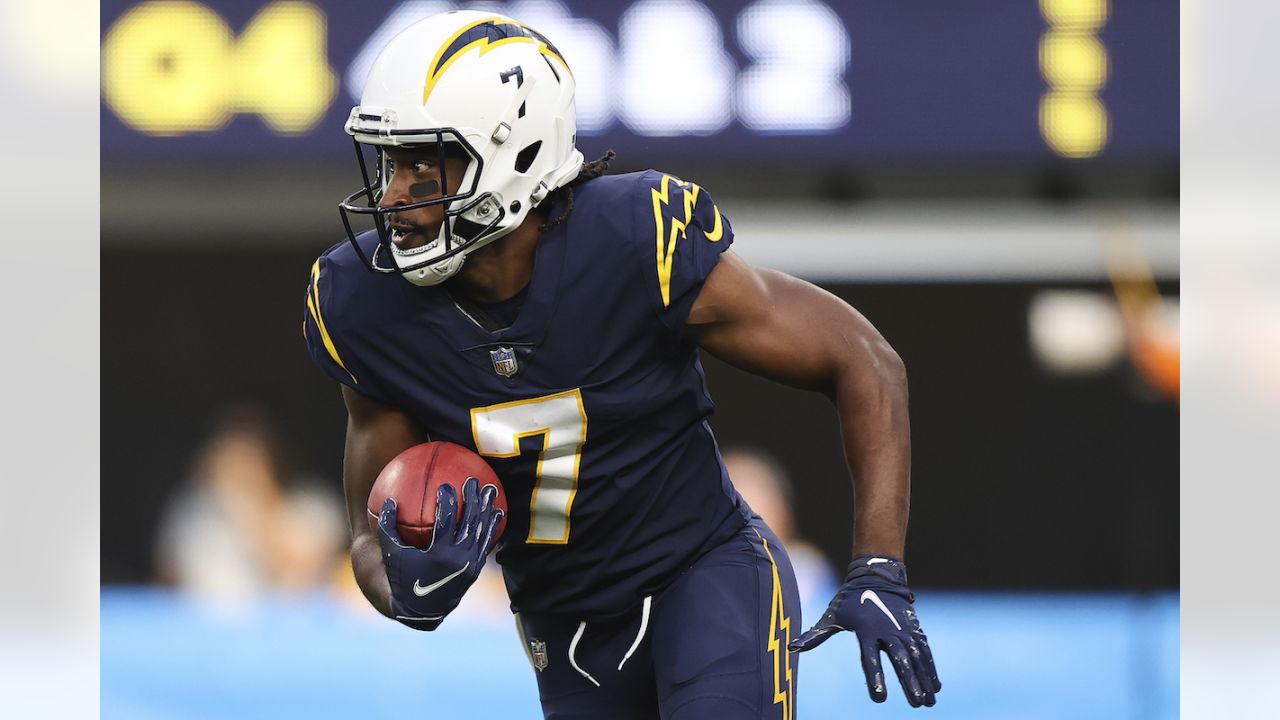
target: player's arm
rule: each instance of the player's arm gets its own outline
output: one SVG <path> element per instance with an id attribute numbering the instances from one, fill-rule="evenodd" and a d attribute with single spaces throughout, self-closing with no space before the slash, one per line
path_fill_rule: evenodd
<path id="1" fill-rule="evenodd" d="M 367 504 L 371 489 L 381 469 L 403 450 L 425 441 L 425 434 L 409 416 L 398 409 L 371 399 L 346 386 L 341 387 L 348 414 L 345 448 L 343 482 L 352 533 L 351 558 L 356 581 L 367 599 L 383 615 L 393 617 L 390 586 L 381 555 L 379 537 L 369 526 Z"/>
<path id="2" fill-rule="evenodd" d="M 441 624 L 477 578 L 494 543 L 497 528 L 505 513 L 494 504 L 498 492 L 491 484 L 482 489 L 475 477 L 463 482 L 461 497 L 451 484 L 442 484 L 438 491 L 431 545 L 425 549 L 403 543 L 397 530 L 395 501 L 388 498 L 380 509 L 376 533 L 369 528 L 367 503 L 370 492 L 381 470 L 400 452 L 427 439 L 425 433 L 407 414 L 391 406 L 370 399 L 344 385 L 343 392 L 349 417 L 344 464 L 344 486 L 353 536 L 351 552 L 354 575 L 365 596 L 379 612 L 413 629 L 431 631 Z"/>
<path id="3" fill-rule="evenodd" d="M 856 631 L 861 648 L 862 665 L 872 700 L 882 703 L 888 696 L 879 654 L 887 653 L 911 706 L 932 706 L 941 687 L 928 643 L 916 617 L 903 559 L 910 499 L 910 446 L 906 373 L 901 359 L 869 321 L 842 300 L 810 284 L 772 270 L 753 268 L 731 252 L 725 252 L 706 280 L 690 311 L 683 333 L 705 350 L 733 365 L 780 382 L 825 393 L 837 407 L 848 462 L 853 474 L 855 506 L 853 558 L 841 588 L 818 623 L 788 646 L 797 652 L 812 649 L 840 630 Z"/>
<path id="4" fill-rule="evenodd" d="M 824 392 L 835 402 L 841 422 L 845 449 L 854 480 L 855 513 L 853 553 L 903 557 L 910 496 L 910 448 L 906 372 L 897 354 L 866 318 L 840 299 L 808 283 L 776 271 L 752 267 L 728 250 L 705 282 L 686 323 L 685 335 L 711 354 L 735 366 L 788 385 Z"/>

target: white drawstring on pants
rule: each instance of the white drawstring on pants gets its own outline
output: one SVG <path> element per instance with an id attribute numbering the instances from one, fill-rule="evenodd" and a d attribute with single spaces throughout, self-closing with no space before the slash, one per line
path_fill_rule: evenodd
<path id="1" fill-rule="evenodd" d="M 621 671 L 625 663 L 632 655 L 640 645 L 647 628 L 647 624 L 649 616 L 651 603 L 651 596 L 646 596 L 643 602 L 641 623 L 639 631 L 634 641 L 618 666 L 618 670 Z"/>
<path id="2" fill-rule="evenodd" d="M 578 673 L 596 686 L 600 688 L 600 683 L 577 664 L 575 657 L 576 648 L 585 630 L 587 625 L 586 621 L 581 621 L 576 632 L 571 641 L 568 653 L 570 664 Z"/>
<path id="3" fill-rule="evenodd" d="M 652 596 L 646 596 L 643 601 L 641 622 L 637 636 L 617 667 L 620 672 L 627 661 L 639 647 L 647 630 L 647 626 L 650 613 Z M 586 621 L 581 621 L 570 643 L 568 653 L 570 665 L 583 677 L 597 687 L 602 685 L 589 673 L 579 666 L 576 661 L 576 649 L 585 631 L 587 625 Z"/>

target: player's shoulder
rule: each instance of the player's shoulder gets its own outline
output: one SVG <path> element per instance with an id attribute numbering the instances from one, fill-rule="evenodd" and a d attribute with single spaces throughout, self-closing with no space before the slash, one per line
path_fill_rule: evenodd
<path id="1" fill-rule="evenodd" d="M 329 248 L 312 263 L 305 292 L 305 309 L 302 329 L 307 348 L 314 362 L 333 379 L 382 402 L 388 402 L 369 382 L 368 366 L 362 363 L 361 350 L 370 341 L 361 331 L 374 325 L 367 321 L 384 308 L 394 306 L 388 299 L 389 283 L 378 279 L 397 278 L 372 272 L 366 265 L 349 242 L 344 241 Z M 377 242 L 376 235 L 358 237 L 362 250 L 369 253 Z"/>
<path id="2" fill-rule="evenodd" d="M 573 213 L 591 217 L 587 224 L 597 233 L 601 230 L 611 230 L 619 238 L 645 242 L 646 250 L 657 228 L 665 230 L 674 222 L 683 231 L 704 208 L 709 210 L 713 204 L 704 188 L 674 174 L 654 169 L 647 169 L 642 171 L 598 177 L 575 188 Z"/>
<path id="3" fill-rule="evenodd" d="M 364 261 L 357 253 L 349 239 L 344 239 L 328 248 L 316 259 L 313 268 L 328 276 L 350 276 L 353 280 L 361 278 L 361 273 L 370 273 Z M 367 256 L 379 247 L 376 232 L 371 230 L 356 236 L 355 241 L 360 244 L 361 249 Z"/>
<path id="4" fill-rule="evenodd" d="M 694 183 L 687 182 L 675 174 L 654 169 L 648 169 L 634 172 L 601 176 L 581 185 L 577 190 L 580 197 L 607 207 L 611 206 L 616 208 L 633 202 L 647 205 L 653 203 L 653 193 L 669 193 L 672 187 L 685 188 L 694 186 Z"/>
<path id="5" fill-rule="evenodd" d="M 584 275 L 611 279 L 617 292 L 625 291 L 616 278 L 625 277 L 644 286 L 641 293 L 632 297 L 647 297 L 647 304 L 661 312 L 676 310 L 663 320 L 675 328 L 681 325 L 701 285 L 733 238 L 732 229 L 708 193 L 697 184 L 670 173 L 652 169 L 639 172 L 598 177 L 576 187 L 570 225 L 574 256 Z"/>
<path id="6" fill-rule="evenodd" d="M 356 251 L 349 240 L 342 240 L 324 251 L 311 265 L 308 286 L 308 301 L 324 308 L 325 315 L 336 325 L 371 304 L 377 304 L 379 298 L 395 289 L 393 281 L 400 279 L 392 275 L 372 272 Z M 356 240 L 367 258 L 378 248 L 377 235 L 373 230 L 356 236 Z"/>

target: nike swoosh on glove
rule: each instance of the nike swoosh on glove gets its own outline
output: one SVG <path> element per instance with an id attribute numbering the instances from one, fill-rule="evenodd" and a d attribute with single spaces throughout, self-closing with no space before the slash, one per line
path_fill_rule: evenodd
<path id="1" fill-rule="evenodd" d="M 872 701 L 882 703 L 888 698 L 880 657 L 882 651 L 888 654 L 911 707 L 934 706 L 941 684 L 925 634 L 921 629 L 913 606 L 914 596 L 908 587 L 905 564 L 885 556 L 862 555 L 852 560 L 841 588 L 817 623 L 789 645 L 789 650 L 801 652 L 813 649 L 837 632 L 847 629 L 855 632 L 861 648 L 861 661 Z"/>
<path id="2" fill-rule="evenodd" d="M 498 491 L 492 483 L 480 488 L 477 478 L 468 478 L 463 485 L 462 519 L 458 520 L 458 495 L 453 485 L 442 484 L 437 493 L 437 505 L 431 544 L 426 550 L 408 545 L 401 540 L 396 527 L 396 503 L 391 497 L 385 500 L 379 516 L 379 538 L 385 568 L 391 589 L 392 611 L 396 620 L 417 630 L 433 631 L 455 607 L 478 576 L 494 543 L 494 533 L 504 513 L 493 505 Z"/>

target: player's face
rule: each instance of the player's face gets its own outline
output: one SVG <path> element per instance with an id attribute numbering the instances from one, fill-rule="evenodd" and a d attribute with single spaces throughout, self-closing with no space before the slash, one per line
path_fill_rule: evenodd
<path id="1" fill-rule="evenodd" d="M 435 147 L 422 148 L 387 148 L 387 187 L 378 205 L 383 208 L 425 201 L 442 196 L 446 190 L 451 194 L 458 192 L 466 167 L 465 159 L 445 156 L 444 175 L 448 185 L 447 189 L 441 188 L 440 155 Z M 388 214 L 388 221 L 392 234 L 392 240 L 399 249 L 410 249 L 424 245 L 438 236 L 444 215 L 444 204 L 439 204 Z"/>

